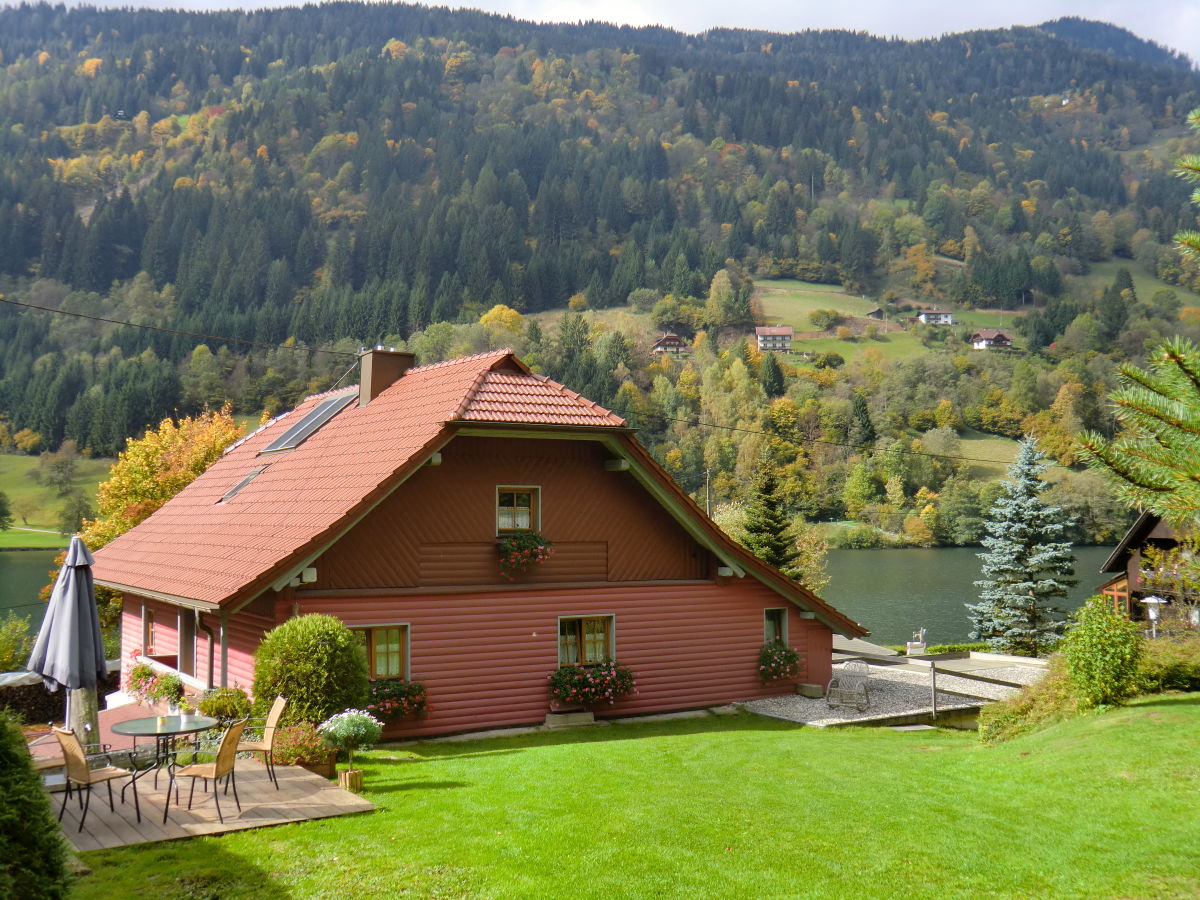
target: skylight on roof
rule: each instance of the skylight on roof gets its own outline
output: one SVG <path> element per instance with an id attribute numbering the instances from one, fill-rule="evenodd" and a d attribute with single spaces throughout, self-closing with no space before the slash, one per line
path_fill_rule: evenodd
<path id="1" fill-rule="evenodd" d="M 358 388 L 351 388 L 324 400 L 292 427 L 262 450 L 259 454 L 293 449 L 302 443 L 354 400 L 358 395 Z"/>
<path id="2" fill-rule="evenodd" d="M 218 500 L 217 503 L 224 503 L 231 499 L 251 482 L 269 466 L 265 464 L 255 468 L 246 476 L 237 483 Z"/>

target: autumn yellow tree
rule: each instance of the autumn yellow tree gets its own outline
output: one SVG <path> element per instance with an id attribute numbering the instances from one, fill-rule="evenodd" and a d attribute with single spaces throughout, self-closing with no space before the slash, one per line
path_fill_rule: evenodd
<path id="1" fill-rule="evenodd" d="M 218 459 L 229 445 L 243 435 L 243 428 L 232 418 L 230 406 L 179 420 L 165 419 L 141 438 L 130 438 L 110 471 L 109 478 L 99 485 L 97 496 L 98 513 L 96 518 L 85 520 L 80 535 L 91 550 L 98 549 L 140 523 L 190 483 Z M 97 599 L 103 627 L 107 630 L 118 622 L 121 608 L 120 594 L 97 587 Z M 65 550 L 55 561 L 50 579 L 55 578 L 65 556 Z M 43 600 L 48 598 L 51 586 L 42 589 Z"/>
<path id="2" fill-rule="evenodd" d="M 97 549 L 140 523 L 191 482 L 216 461 L 230 444 L 242 436 L 244 429 L 233 419 L 228 405 L 221 409 L 178 420 L 164 419 L 156 429 L 147 431 L 143 438 L 131 438 L 111 469 L 109 478 L 99 486 L 97 496 L 98 516 L 85 522 L 81 535 L 90 549 Z"/>

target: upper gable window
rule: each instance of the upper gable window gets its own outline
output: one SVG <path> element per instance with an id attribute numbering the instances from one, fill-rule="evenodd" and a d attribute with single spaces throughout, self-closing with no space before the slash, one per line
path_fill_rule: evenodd
<path id="1" fill-rule="evenodd" d="M 262 450 L 259 454 L 293 449 L 298 446 L 358 397 L 358 388 L 350 388 L 328 398 L 320 403 L 300 420 Z"/>
<path id="2" fill-rule="evenodd" d="M 525 530 L 538 530 L 540 515 L 540 490 L 536 487 L 526 487 L 502 486 L 497 488 L 497 496 L 496 519 L 498 532 Z"/>

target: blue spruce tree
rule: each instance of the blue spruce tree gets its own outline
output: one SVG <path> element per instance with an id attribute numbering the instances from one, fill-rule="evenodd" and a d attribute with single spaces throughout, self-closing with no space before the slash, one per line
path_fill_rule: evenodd
<path id="1" fill-rule="evenodd" d="M 1074 584 L 1071 542 L 1062 540 L 1067 524 L 1060 508 L 1046 505 L 1039 496 L 1048 486 L 1039 476 L 1051 466 L 1032 438 L 1025 438 L 1009 471 L 1003 494 L 992 507 L 985 523 L 986 536 L 981 541 L 987 552 L 979 554 L 982 561 L 982 578 L 974 583 L 980 590 L 979 603 L 967 604 L 974 626 L 972 638 L 985 641 L 994 650 L 1037 656 L 1058 640 L 1066 626 L 1062 612 L 1049 604 L 1066 596 L 1068 586 Z"/>

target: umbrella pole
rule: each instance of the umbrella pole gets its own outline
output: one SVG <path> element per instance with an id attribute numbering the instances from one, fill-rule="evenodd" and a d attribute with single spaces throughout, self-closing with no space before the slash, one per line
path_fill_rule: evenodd
<path id="1" fill-rule="evenodd" d="M 73 730 L 83 744 L 88 745 L 88 752 L 98 752 L 100 740 L 98 716 L 98 702 L 96 689 L 85 689 L 68 690 L 68 719 L 67 726 Z"/>

